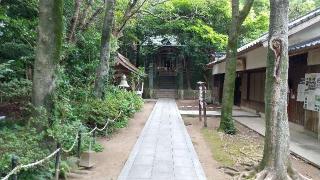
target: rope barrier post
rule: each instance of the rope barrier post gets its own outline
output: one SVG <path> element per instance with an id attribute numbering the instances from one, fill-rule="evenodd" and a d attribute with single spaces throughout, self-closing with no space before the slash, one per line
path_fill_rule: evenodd
<path id="1" fill-rule="evenodd" d="M 56 155 L 55 170 L 55 180 L 59 180 L 59 174 L 60 170 L 59 172 L 60 166 L 61 156 L 61 144 L 59 143 L 57 143 L 57 149 L 60 149 L 57 153 Z"/>
<path id="2" fill-rule="evenodd" d="M 13 155 L 11 159 L 11 166 L 12 170 L 17 167 L 19 159 L 18 158 L 16 155 Z M 17 173 L 14 173 L 12 176 L 12 180 L 17 180 Z"/>
<path id="3" fill-rule="evenodd" d="M 202 87 L 203 82 L 200 81 L 196 83 L 199 85 L 199 98 L 198 96 L 199 108 L 198 106 L 199 110 L 199 120 L 201 123 L 202 119 L 202 113 L 203 103 L 202 105 L 203 101 L 203 85 Z"/>
<path id="4" fill-rule="evenodd" d="M 93 144 L 97 143 L 96 142 L 96 128 L 93 132 Z M 95 127 L 97 127 L 97 126 L 95 122 Z"/>
<path id="5" fill-rule="evenodd" d="M 108 135 L 108 127 L 106 127 L 105 132 L 105 136 L 107 139 Z"/>
<path id="6" fill-rule="evenodd" d="M 93 140 L 92 144 L 96 144 L 96 130 L 94 130 L 92 135 L 93 139 Z"/>
<path id="7" fill-rule="evenodd" d="M 78 143 L 77 152 L 77 156 L 80 160 L 81 148 L 81 138 L 82 140 L 81 130 L 79 130 L 78 135 Z"/>
<path id="8" fill-rule="evenodd" d="M 108 127 L 106 125 L 105 132 L 105 136 L 107 139 L 108 135 Z M 109 123 L 109 119 L 108 118 L 106 124 Z"/>

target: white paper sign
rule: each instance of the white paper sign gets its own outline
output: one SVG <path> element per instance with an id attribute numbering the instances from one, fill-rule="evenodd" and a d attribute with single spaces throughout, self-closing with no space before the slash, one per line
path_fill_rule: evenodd
<path id="1" fill-rule="evenodd" d="M 300 102 L 304 102 L 305 98 L 305 80 L 306 79 L 302 78 L 299 83 L 298 85 L 297 92 L 297 101 Z"/>
<path id="2" fill-rule="evenodd" d="M 320 73 L 311 73 L 309 74 L 305 74 L 305 91 L 304 96 L 305 94 L 304 107 L 305 109 L 313 111 L 317 111 L 320 112 Z"/>

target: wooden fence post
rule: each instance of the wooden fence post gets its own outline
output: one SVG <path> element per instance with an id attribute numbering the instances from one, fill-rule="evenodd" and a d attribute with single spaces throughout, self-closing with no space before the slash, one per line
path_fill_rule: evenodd
<path id="1" fill-rule="evenodd" d="M 82 139 L 81 130 L 79 130 L 78 135 L 78 141 L 77 152 L 77 156 L 80 160 L 81 148 L 81 141 Z"/>
<path id="2" fill-rule="evenodd" d="M 61 155 L 61 145 L 60 143 L 57 143 L 57 149 L 60 149 L 57 153 L 56 155 L 55 170 L 55 180 L 59 180 L 59 176 L 60 170 L 59 171 L 60 167 Z"/>
<path id="3" fill-rule="evenodd" d="M 13 155 L 11 159 L 11 165 L 12 171 L 15 167 L 16 169 L 16 165 L 17 166 L 19 162 L 18 163 L 19 160 L 17 156 L 15 155 Z M 17 173 L 14 173 L 12 176 L 12 180 L 17 180 Z"/>
<path id="4" fill-rule="evenodd" d="M 204 127 L 207 127 L 207 122 L 206 107 L 207 106 L 206 99 L 206 88 L 203 83 L 202 88 L 203 86 L 202 90 L 203 96 L 202 95 L 203 99 L 203 103 L 202 101 L 203 106 L 203 110 L 204 122 Z"/>

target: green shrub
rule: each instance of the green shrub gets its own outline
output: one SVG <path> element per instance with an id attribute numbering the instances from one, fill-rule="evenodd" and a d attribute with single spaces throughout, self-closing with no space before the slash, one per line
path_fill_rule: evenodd
<path id="1" fill-rule="evenodd" d="M 0 174 L 4 175 L 10 171 L 11 162 L 11 158 L 14 154 L 19 157 L 19 162 L 25 164 L 33 162 L 47 156 L 49 153 L 48 147 L 45 146 L 43 140 L 45 133 L 43 132 L 39 132 L 34 128 L 24 127 L 15 125 L 11 127 L 3 127 L 0 132 Z M 41 169 L 41 165 L 38 167 L 36 167 Z"/>
<path id="2" fill-rule="evenodd" d="M 6 82 L 1 83 L 0 90 L 0 102 L 12 102 L 24 100 L 28 100 L 30 99 L 32 83 L 30 80 L 24 79 L 13 79 L 12 81 Z"/>

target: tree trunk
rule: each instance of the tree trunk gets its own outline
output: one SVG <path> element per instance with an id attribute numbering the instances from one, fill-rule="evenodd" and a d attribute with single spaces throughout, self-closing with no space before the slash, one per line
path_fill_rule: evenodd
<path id="1" fill-rule="evenodd" d="M 236 70 L 237 56 L 238 38 L 240 29 L 243 22 L 249 13 L 253 3 L 253 0 L 247 0 L 245 5 L 239 13 L 239 0 L 232 0 L 232 20 L 229 31 L 228 48 L 227 46 L 226 63 L 225 76 L 224 80 L 223 93 L 222 105 L 221 120 L 219 129 L 229 134 L 235 134 L 236 132 L 232 117 L 232 109 L 234 102 L 234 92 L 235 86 Z"/>
<path id="2" fill-rule="evenodd" d="M 265 109 L 266 131 L 263 160 L 261 161 L 260 168 L 265 170 L 258 174 L 258 178 L 263 179 L 280 179 L 284 180 L 289 179 L 288 172 L 292 172 L 289 160 L 289 128 L 287 112 L 288 74 L 288 65 L 289 61 L 288 54 L 288 8 L 289 4 L 288 0 L 270 0 L 270 6 L 271 8 L 270 17 L 268 58 L 267 63 L 265 91 Z M 293 174 L 290 175 L 292 178 Z"/>
<path id="3" fill-rule="evenodd" d="M 51 96 L 55 88 L 55 74 L 56 68 L 60 58 L 62 40 L 63 20 L 62 22 L 63 14 L 63 0 L 39 0 L 39 15 L 38 44 L 36 50 L 36 55 L 34 65 L 33 85 L 32 94 L 32 101 L 34 106 L 38 107 L 43 106 L 49 110 L 51 109 L 52 101 Z"/>
<path id="4" fill-rule="evenodd" d="M 68 40 L 68 42 L 74 42 L 75 40 L 75 35 L 76 31 L 79 21 L 80 8 L 82 3 L 82 0 L 76 0 L 75 3 L 75 11 L 73 16 L 71 20 L 69 33 L 67 38 Z"/>
<path id="5" fill-rule="evenodd" d="M 96 75 L 94 91 L 95 96 L 98 98 L 102 98 L 103 96 L 104 89 L 105 85 L 105 83 L 107 83 L 109 71 L 109 65 L 111 49 L 111 42 L 110 42 L 112 34 L 112 29 L 114 18 L 115 0 L 107 0 L 106 4 L 106 8 L 104 22 L 101 39 L 100 59 L 100 63 L 97 68 Z"/>

